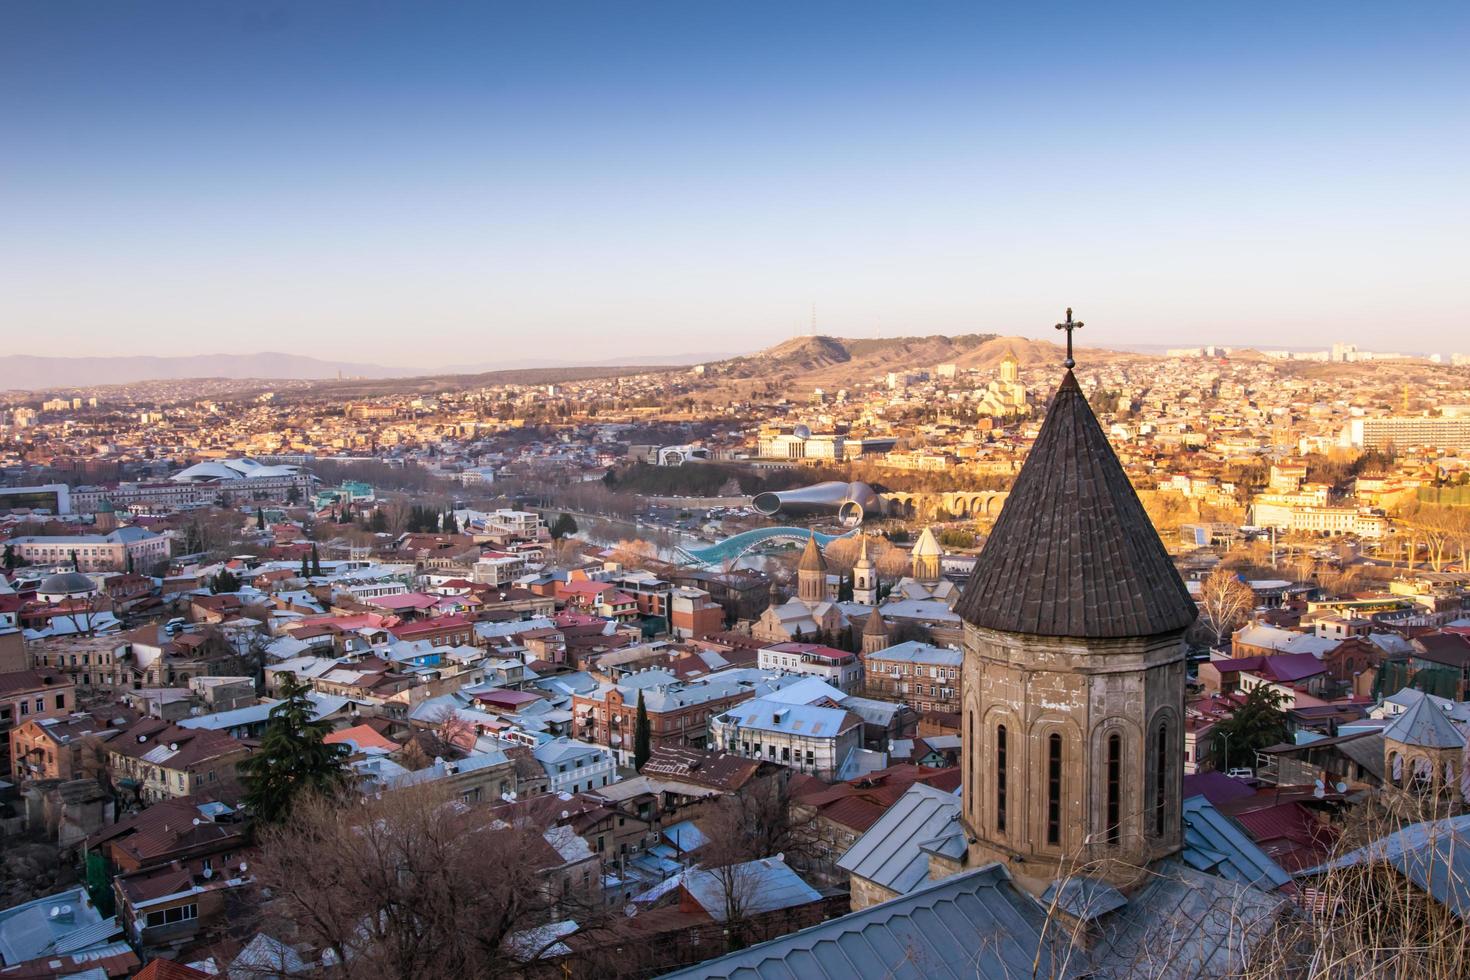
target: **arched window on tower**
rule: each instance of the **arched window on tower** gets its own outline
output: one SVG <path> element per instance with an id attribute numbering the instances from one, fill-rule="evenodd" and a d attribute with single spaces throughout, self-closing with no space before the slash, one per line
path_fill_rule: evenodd
<path id="1" fill-rule="evenodd" d="M 1048 738 L 1047 787 L 1046 840 L 1048 845 L 1056 846 L 1061 844 L 1061 794 L 1062 772 L 1062 738 L 1060 734 L 1054 732 Z"/>
<path id="2" fill-rule="evenodd" d="M 1108 736 L 1106 762 L 1106 840 L 1111 845 L 1116 845 L 1120 838 L 1121 798 L 1121 736 L 1116 732 Z"/>
<path id="3" fill-rule="evenodd" d="M 1168 722 L 1161 722 L 1157 730 L 1155 753 L 1155 836 L 1164 837 L 1166 820 L 1168 777 Z"/>
<path id="4" fill-rule="evenodd" d="M 973 710 L 967 710 L 967 734 L 964 745 L 966 764 L 965 772 L 969 774 L 975 772 L 975 757 L 977 749 L 975 738 L 975 723 Z"/>
<path id="5" fill-rule="evenodd" d="M 1005 832 L 1007 811 L 1007 728 L 1002 725 L 997 728 L 996 735 L 996 816 L 995 820 L 997 832 Z"/>

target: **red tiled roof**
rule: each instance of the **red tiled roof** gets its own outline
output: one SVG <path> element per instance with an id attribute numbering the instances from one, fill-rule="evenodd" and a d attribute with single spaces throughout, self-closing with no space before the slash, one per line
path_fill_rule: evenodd
<path id="1" fill-rule="evenodd" d="M 210 980 L 211 975 L 187 965 L 171 960 L 159 958 L 150 962 L 134 976 L 134 980 L 194 980 L 199 977 L 205 980 Z"/>

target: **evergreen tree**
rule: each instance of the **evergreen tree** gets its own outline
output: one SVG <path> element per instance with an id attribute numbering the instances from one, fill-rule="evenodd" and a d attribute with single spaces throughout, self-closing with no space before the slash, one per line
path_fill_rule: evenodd
<path id="1" fill-rule="evenodd" d="M 853 601 L 854 591 L 853 579 L 845 574 L 840 574 L 837 595 L 837 601 L 842 602 L 848 602 Z"/>
<path id="2" fill-rule="evenodd" d="M 294 485 L 288 489 L 286 497 L 287 503 L 293 505 L 299 503 L 301 499 L 301 493 L 298 487 Z"/>
<path id="3" fill-rule="evenodd" d="M 369 522 L 369 529 L 374 532 L 387 532 L 388 526 L 386 514 L 381 510 L 375 509 Z"/>
<path id="4" fill-rule="evenodd" d="M 1258 685 L 1249 692 L 1244 703 L 1234 711 L 1230 717 L 1216 724 L 1214 736 L 1222 749 L 1222 761 L 1219 768 L 1227 770 L 1237 763 L 1253 766 L 1259 749 L 1285 741 L 1288 737 L 1288 718 L 1281 706 L 1285 695 L 1264 685 Z"/>
<path id="5" fill-rule="evenodd" d="M 210 589 L 213 594 L 234 593 L 238 592 L 241 584 L 240 580 L 229 568 L 224 568 L 210 580 Z"/>
<path id="6" fill-rule="evenodd" d="M 328 721 L 313 718 L 315 704 L 307 697 L 310 687 L 287 672 L 281 690 L 282 700 L 271 708 L 267 725 L 258 750 L 240 764 L 245 792 L 243 802 L 255 819 L 267 824 L 279 823 L 288 816 L 294 800 L 303 792 L 335 793 L 347 786 L 348 772 L 345 762 L 349 749 L 343 744 L 329 744 L 323 741 L 332 728 Z"/>
<path id="7" fill-rule="evenodd" d="M 311 575 L 315 577 L 323 576 L 317 544 L 313 543 L 311 551 Z"/>
<path id="8" fill-rule="evenodd" d="M 576 534 L 579 528 L 574 518 L 568 513 L 562 513 L 551 523 L 549 531 L 553 539 L 559 540 Z"/>
<path id="9" fill-rule="evenodd" d="M 7 543 L 4 547 L 3 556 L 0 560 L 6 570 L 12 570 L 19 566 L 20 560 L 16 554 L 12 544 Z"/>
<path id="10" fill-rule="evenodd" d="M 311 573 L 308 556 L 304 553 L 301 560 L 301 565 L 299 575 L 302 579 L 306 579 L 310 577 Z"/>
<path id="11" fill-rule="evenodd" d="M 651 755 L 651 727 L 645 704 L 642 690 L 639 690 L 634 737 L 634 760 L 636 769 L 641 770 Z"/>
<path id="12" fill-rule="evenodd" d="M 266 523 L 262 508 L 257 507 L 256 520 L 257 529 L 263 531 L 266 529 Z"/>

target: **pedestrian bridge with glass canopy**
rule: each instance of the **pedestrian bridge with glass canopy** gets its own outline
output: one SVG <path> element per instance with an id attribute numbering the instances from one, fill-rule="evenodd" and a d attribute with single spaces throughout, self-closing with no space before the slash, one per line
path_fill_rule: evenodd
<path id="1" fill-rule="evenodd" d="M 757 548 L 767 544 L 786 541 L 801 543 L 814 536 L 819 546 L 825 548 L 833 541 L 852 536 L 858 532 L 856 528 L 839 535 L 827 534 L 803 528 L 780 526 L 754 529 L 737 534 L 724 540 L 704 547 L 692 548 L 681 547 L 676 550 L 676 556 L 683 564 L 699 566 L 717 566 L 736 559 Z"/>

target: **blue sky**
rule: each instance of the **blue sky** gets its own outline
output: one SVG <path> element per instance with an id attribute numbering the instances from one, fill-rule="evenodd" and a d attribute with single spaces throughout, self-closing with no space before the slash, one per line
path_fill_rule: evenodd
<path id="1" fill-rule="evenodd" d="M 1340 338 L 1378 349 L 1470 350 L 1463 287 L 1469 254 L 1470 4 L 1309 3 L 1158 4 L 720 3 L 180 2 L 16 0 L 0 6 L 0 318 L 10 352 L 69 354 L 184 353 L 277 349 L 348 359 L 422 365 L 544 357 L 576 359 L 751 349 L 809 330 L 814 303 L 820 332 L 854 336 L 977 331 L 1044 336 L 1067 304 L 1077 307 L 1093 343 L 1327 343 Z"/>

